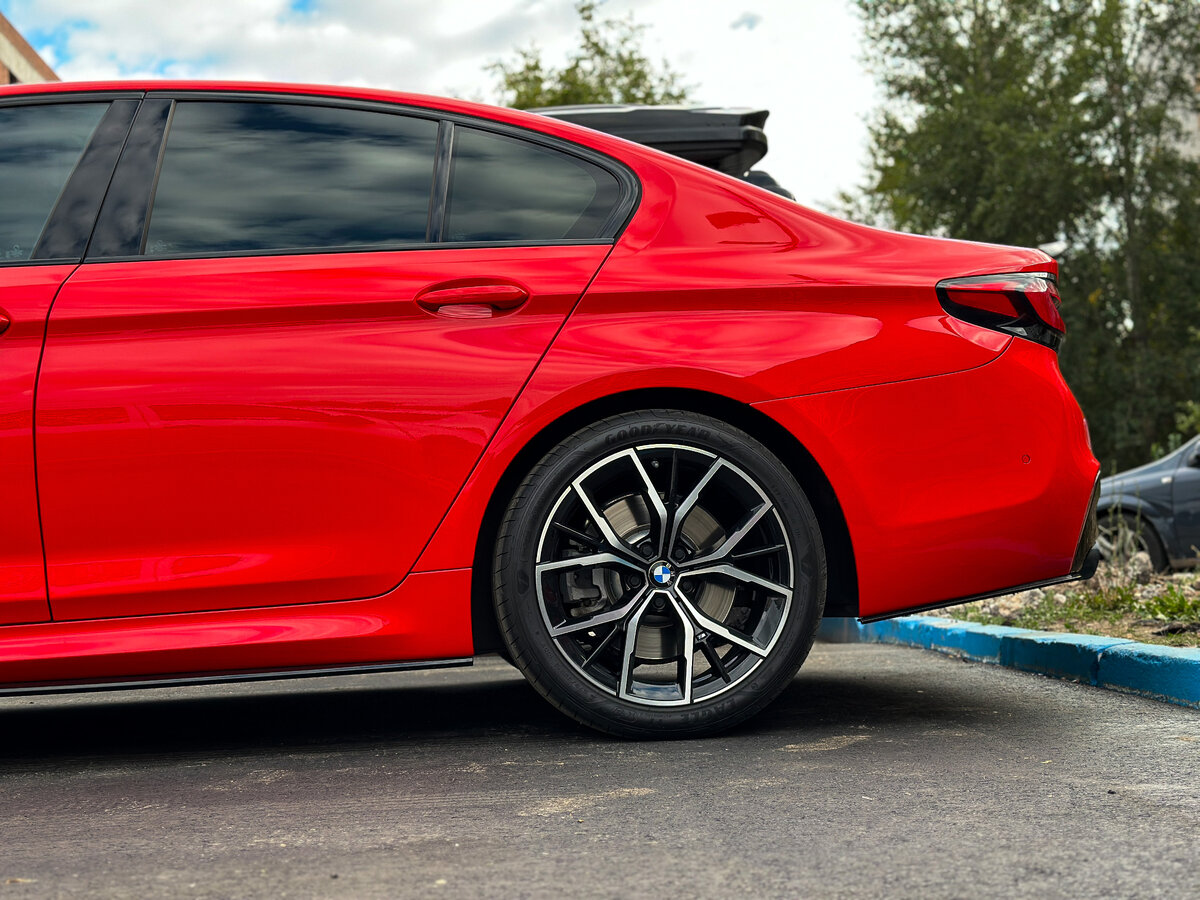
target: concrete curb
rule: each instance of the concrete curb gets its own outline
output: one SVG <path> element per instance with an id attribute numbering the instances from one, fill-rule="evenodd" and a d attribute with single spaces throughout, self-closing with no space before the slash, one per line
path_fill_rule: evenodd
<path id="1" fill-rule="evenodd" d="M 1044 632 L 1010 627 L 981 625 L 940 617 L 908 616 L 863 625 L 850 617 L 822 620 L 817 640 L 834 643 L 878 642 L 923 648 L 966 659 L 1074 681 L 1200 709 L 1200 649 L 1166 647 L 1101 636 Z"/>

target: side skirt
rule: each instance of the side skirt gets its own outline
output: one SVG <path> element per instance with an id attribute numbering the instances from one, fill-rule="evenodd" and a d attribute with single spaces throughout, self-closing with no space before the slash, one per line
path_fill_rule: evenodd
<path id="1" fill-rule="evenodd" d="M 409 661 L 350 666 L 335 666 L 320 668 L 267 670 L 216 674 L 189 674 L 76 683 L 49 683 L 0 686 L 0 696 L 59 694 L 185 686 L 224 683 L 323 677 L 341 675 L 367 674 L 422 669 L 472 666 L 473 658 L 462 658 L 420 661 Z"/>

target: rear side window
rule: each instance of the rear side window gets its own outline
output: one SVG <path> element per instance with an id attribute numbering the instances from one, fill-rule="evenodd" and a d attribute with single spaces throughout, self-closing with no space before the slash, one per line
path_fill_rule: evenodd
<path id="1" fill-rule="evenodd" d="M 466 127 L 455 126 L 447 215 L 442 239 L 451 242 L 468 242 L 586 240 L 612 236 L 608 221 L 622 194 L 616 177 L 586 160 L 526 141 Z"/>
<path id="2" fill-rule="evenodd" d="M 13 106 L 0 108 L 0 262 L 29 260 L 58 198 L 107 107 L 108 103 L 67 103 L 38 106 Z"/>
<path id="3" fill-rule="evenodd" d="M 234 252 L 377 247 L 425 242 L 438 127 L 436 121 L 375 112 L 288 104 L 198 101 L 177 103 L 169 129 L 147 231 L 145 253 L 149 256 Z"/>

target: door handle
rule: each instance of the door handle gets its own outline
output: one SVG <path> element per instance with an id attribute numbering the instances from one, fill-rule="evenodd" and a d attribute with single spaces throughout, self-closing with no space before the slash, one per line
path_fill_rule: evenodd
<path id="1" fill-rule="evenodd" d="M 416 298 L 417 304 L 428 311 L 454 317 L 487 317 L 496 313 L 516 309 L 529 299 L 529 293 L 518 284 L 498 282 L 485 282 L 468 284 L 439 284 L 421 291 Z"/>
<path id="2" fill-rule="evenodd" d="M 4 312 L 0 311 L 0 334 L 3 334 L 7 330 L 11 323 L 11 320 Z"/>

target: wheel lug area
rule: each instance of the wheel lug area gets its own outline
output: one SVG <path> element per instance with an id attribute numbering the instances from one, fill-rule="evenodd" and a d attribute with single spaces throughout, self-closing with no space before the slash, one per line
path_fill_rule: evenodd
<path id="1" fill-rule="evenodd" d="M 627 588 L 633 590 L 641 587 L 644 582 L 643 576 L 636 574 L 630 574 L 625 577 L 625 584 Z"/>
<path id="2" fill-rule="evenodd" d="M 665 610 L 667 605 L 667 599 L 660 594 L 656 594 L 651 601 L 652 608 L 657 612 L 661 612 Z"/>

